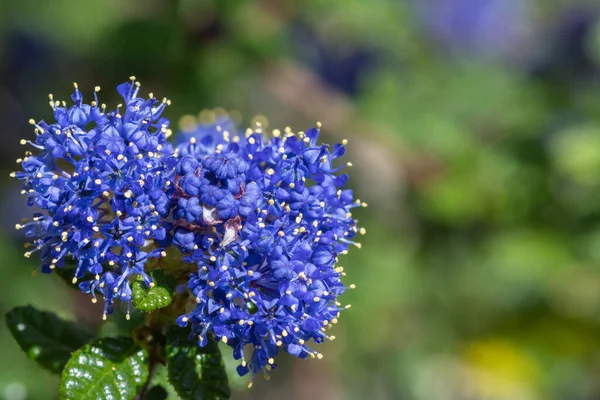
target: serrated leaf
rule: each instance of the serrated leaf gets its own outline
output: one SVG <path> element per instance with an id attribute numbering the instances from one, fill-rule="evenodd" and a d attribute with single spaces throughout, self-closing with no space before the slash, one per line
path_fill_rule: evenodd
<path id="1" fill-rule="evenodd" d="M 206 400 L 229 399 L 230 393 L 226 374 L 218 346 L 215 342 L 211 341 L 201 349 L 194 338 L 188 339 L 189 330 L 174 326 L 169 331 L 167 335 L 166 351 L 168 361 L 167 365 L 169 380 L 180 396 L 184 399 L 202 399 Z"/>
<path id="2" fill-rule="evenodd" d="M 146 312 L 148 312 L 168 306 L 172 300 L 172 288 L 168 278 L 156 271 L 153 275 L 154 282 L 154 287 L 147 287 L 140 278 L 133 283 L 132 300 L 137 309 Z"/>
<path id="3" fill-rule="evenodd" d="M 90 341 L 94 335 L 73 322 L 63 320 L 52 313 L 38 310 L 31 306 L 15 308 L 6 314 L 6 323 L 16 341 L 29 358 L 34 360 L 43 367 L 53 373 L 59 374 L 71 356 L 73 352 Z"/>
<path id="4" fill-rule="evenodd" d="M 74 399 L 81 400 L 90 400 L 105 399 L 122 400 L 133 399 L 140 390 L 148 378 L 148 353 L 133 342 L 132 338 L 124 337 L 109 338 L 99 339 L 83 347 L 74 353 L 63 370 L 59 391 L 59 399 L 68 400 Z"/>

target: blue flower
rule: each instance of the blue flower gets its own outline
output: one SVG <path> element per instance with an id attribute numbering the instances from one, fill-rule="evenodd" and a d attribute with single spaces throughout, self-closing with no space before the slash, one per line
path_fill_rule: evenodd
<path id="1" fill-rule="evenodd" d="M 187 141 L 178 145 L 176 151 L 179 155 L 174 196 L 179 199 L 174 211 L 175 223 L 174 243 L 184 255 L 184 260 L 198 265 L 198 270 L 189 277 L 188 288 L 195 298 L 197 306 L 176 320 L 181 327 L 190 324 L 200 346 L 204 346 L 210 336 L 222 341 L 234 348 L 234 357 L 242 361 L 237 370 L 242 375 L 274 368 L 276 356 L 280 349 L 300 358 L 323 357 L 309 346 L 310 339 L 315 343 L 334 338 L 327 333 L 344 308 L 337 298 L 348 288 L 342 282 L 343 268 L 335 265 L 340 254 L 346 254 L 350 245 L 360 246 L 353 240 L 357 233 L 362 233 L 351 213 L 352 209 L 365 204 L 353 199 L 352 191 L 343 188 L 348 177 L 340 171 L 348 165 L 337 160 L 345 153 L 345 142 L 332 147 L 318 143 L 319 127 L 295 134 L 288 130 L 283 134 L 276 129 L 268 139 L 259 128 L 247 131 L 243 136 L 224 134 L 222 129 L 214 129 L 187 137 Z M 254 348 L 250 359 L 246 359 L 243 350 L 247 344 Z M 206 143 L 217 144 L 209 148 Z"/>
<path id="2" fill-rule="evenodd" d="M 215 153 L 217 147 L 225 145 L 227 142 L 225 139 L 236 135 L 237 131 L 235 124 L 227 115 L 220 114 L 215 116 L 215 121 L 212 123 L 196 123 L 195 121 L 185 130 L 176 135 L 175 142 L 179 155 L 183 156 L 187 155 L 191 151 L 193 156 L 197 158 Z M 186 146 L 190 141 L 194 142 L 195 146 Z M 190 116 L 187 116 L 181 119 L 194 119 Z"/>
<path id="3" fill-rule="evenodd" d="M 41 208 L 44 212 L 34 215 L 33 220 L 16 225 L 31 241 L 26 256 L 39 252 L 42 272 L 49 273 L 56 268 L 62 268 L 69 259 L 76 265 L 73 282 L 80 281 L 79 288 L 86 293 L 90 293 L 94 302 L 98 294 L 105 299 L 105 316 L 112 312 L 114 299 L 119 299 L 129 304 L 131 298 L 130 275 L 141 275 L 146 284 L 151 284 L 151 279 L 145 272 L 145 264 L 151 259 L 166 255 L 156 242 L 165 240 L 167 232 L 163 223 L 171 210 L 175 159 L 172 146 L 166 142 L 169 131 L 169 121 L 161 116 L 169 101 L 165 99 L 159 101 L 151 95 L 146 99 L 138 97 L 140 85 L 132 76 L 131 81 L 119 85 L 117 89 L 125 103 L 110 111 L 98 99 L 99 86 L 94 91 L 94 100 L 86 104 L 76 83 L 72 97 L 74 105 L 68 107 L 65 102 L 57 102 L 50 94 L 50 105 L 54 113 L 54 122 L 30 121 L 35 127 L 35 140 L 21 140 L 22 144 L 28 144 L 35 150 L 35 154 L 29 151 L 19 161 L 23 170 L 10 174 L 22 181 L 22 193 L 27 195 L 29 205 Z"/>

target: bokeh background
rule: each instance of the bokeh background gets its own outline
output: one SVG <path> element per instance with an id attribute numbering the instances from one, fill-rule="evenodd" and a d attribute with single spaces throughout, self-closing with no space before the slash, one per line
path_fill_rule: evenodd
<path id="1" fill-rule="evenodd" d="M 46 94 L 66 100 L 76 80 L 88 96 L 95 85 L 102 86 L 102 100 L 112 105 L 119 99 L 112 88 L 133 74 L 142 82 L 142 89 L 173 100 L 166 114 L 177 126 L 180 116 L 218 107 L 244 125 L 259 120 L 270 127 L 303 130 L 321 120 L 328 141 L 349 139 L 348 157 L 354 164 L 350 183 L 359 197 L 370 204 L 358 216 L 368 232 L 361 245 L 340 261 L 357 289 L 343 296 L 353 306 L 334 329 L 336 340 L 323 346 L 324 360 L 304 361 L 284 355 L 268 383 L 258 376 L 252 391 L 231 373 L 235 399 L 341 400 L 346 399 L 457 400 L 600 400 L 600 4 L 595 0 L 312 0 L 301 1 L 187 0 L 0 0 L 0 279 L 0 313 L 28 303 L 98 328 L 101 314 L 55 277 L 36 274 L 36 262 L 22 258 L 22 240 L 12 228 L 28 212 L 17 183 L 7 178 L 21 152 L 18 139 L 33 134 L 26 120 L 51 117 Z M 26 359 L 2 323 L 0 330 L 0 396 L 12 400 L 55 398 L 57 380 Z M 115 315 L 102 329 L 109 333 L 120 319 Z M 204 122 L 214 118 L 215 111 L 199 115 Z"/>

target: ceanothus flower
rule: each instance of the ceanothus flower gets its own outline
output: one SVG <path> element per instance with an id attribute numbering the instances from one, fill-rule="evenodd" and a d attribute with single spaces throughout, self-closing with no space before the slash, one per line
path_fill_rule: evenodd
<path id="1" fill-rule="evenodd" d="M 195 119 L 191 116 L 186 116 L 182 118 L 182 122 L 187 119 L 189 123 L 181 123 L 184 125 L 188 125 L 187 128 L 178 133 L 175 137 L 174 143 L 178 148 L 180 157 L 186 155 L 189 151 L 193 151 L 193 155 L 197 158 L 214 153 L 219 144 L 224 145 L 229 138 L 237 134 L 237 129 L 235 123 L 225 114 L 217 114 L 209 111 L 214 117 L 214 121 L 210 123 L 197 123 Z M 194 147 L 184 146 L 191 140 L 197 140 Z"/>
<path id="2" fill-rule="evenodd" d="M 151 93 L 148 99 L 138 98 L 140 84 L 133 76 L 130 81 L 117 86 L 117 90 L 124 100 L 124 104 L 111 111 L 98 101 L 99 86 L 95 88 L 93 101 L 86 105 L 76 83 L 72 98 L 74 105 L 68 107 L 65 102 L 57 102 L 50 94 L 50 104 L 54 113 L 54 123 L 29 121 L 35 126 L 35 140 L 20 142 L 34 148 L 35 154 L 29 151 L 19 161 L 23 170 L 10 175 L 22 180 L 22 193 L 28 195 L 28 204 L 40 209 L 29 222 L 25 221 L 17 225 L 31 241 L 25 257 L 39 251 L 42 272 L 49 273 L 72 258 L 76 267 L 73 282 L 79 281 L 81 291 L 91 294 L 94 303 L 98 294 L 105 299 L 105 316 L 113 311 L 114 299 L 120 299 L 128 304 L 127 318 L 132 293 L 128 278 L 133 275 L 141 275 L 146 285 L 152 285 L 152 280 L 145 270 L 147 260 L 164 256 L 165 252 L 156 243 L 165 239 L 167 234 L 162 220 L 170 214 L 172 200 L 171 195 L 175 161 L 172 146 L 165 141 L 170 132 L 168 120 L 160 116 L 169 102 L 166 98 L 159 102 Z"/>
<path id="3" fill-rule="evenodd" d="M 205 346 L 210 336 L 234 348 L 234 358 L 242 361 L 237 370 L 240 375 L 273 368 L 280 349 L 300 358 L 323 357 L 308 344 L 311 339 L 316 344 L 335 337 L 326 334 L 345 308 L 337 299 L 347 288 L 342 282 L 343 268 L 336 265 L 339 255 L 347 253 L 349 245 L 361 246 L 353 240 L 357 233 L 365 234 L 352 217 L 351 209 L 365 204 L 353 199 L 352 191 L 344 188 L 349 177 L 340 171 L 348 164 L 338 164 L 338 159 L 344 154 L 346 141 L 332 146 L 318 143 L 320 127 L 295 134 L 288 129 L 283 133 L 275 129 L 268 139 L 259 127 L 247 130 L 245 135 L 227 134 L 220 128 L 205 130 L 177 146 L 178 159 L 174 181 L 176 204 L 173 214 L 174 234 L 173 242 L 184 255 L 184 261 L 197 264 L 198 269 L 189 277 L 188 288 L 195 298 L 196 305 L 176 320 L 181 327 L 190 324 L 200 346 Z M 248 359 L 243 351 L 248 344 L 253 348 Z"/>

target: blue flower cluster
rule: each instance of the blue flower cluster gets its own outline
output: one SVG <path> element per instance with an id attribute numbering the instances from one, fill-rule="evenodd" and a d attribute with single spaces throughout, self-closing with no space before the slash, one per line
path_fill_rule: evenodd
<path id="1" fill-rule="evenodd" d="M 72 99 L 75 104 L 70 107 L 49 97 L 55 121 L 51 123 L 30 121 L 35 127 L 35 140 L 21 142 L 38 150 L 37 155 L 27 151 L 24 158 L 16 161 L 22 165 L 22 171 L 10 174 L 23 181 L 23 193 L 29 197 L 28 204 L 44 211 L 17 225 L 31 241 L 25 256 L 40 252 L 42 273 L 50 273 L 53 269 L 63 267 L 68 260 L 74 260 L 76 268 L 73 284 L 80 280 L 79 288 L 86 293 L 90 293 L 94 302 L 99 293 L 105 300 L 105 317 L 112 312 L 114 299 L 119 299 L 129 304 L 132 294 L 128 277 L 140 274 L 147 284 L 152 284 L 144 269 L 145 260 L 162 257 L 166 253 L 155 244 L 167 238 L 162 219 L 168 216 L 171 208 L 170 184 L 175 163 L 172 147 L 166 140 L 170 133 L 168 120 L 160 116 L 169 103 L 168 99 L 158 100 L 151 95 L 147 100 L 137 97 L 140 85 L 133 76 L 130 81 L 116 88 L 126 103 L 109 112 L 98 100 L 99 87 L 95 88 L 93 101 L 89 104 L 83 103 L 83 97 L 76 83 Z"/>
<path id="2" fill-rule="evenodd" d="M 364 233 L 364 229 L 359 229 L 351 213 L 352 208 L 364 205 L 353 197 L 352 191 L 344 188 L 348 175 L 337 173 L 347 165 L 334 166 L 345 151 L 344 143 L 330 147 L 318 143 L 319 127 L 295 134 L 288 129 L 283 133 L 276 129 L 268 139 L 259 127 L 240 135 L 216 127 L 212 132 L 203 132 L 175 148 L 179 156 L 176 170 L 175 189 L 178 202 L 174 210 L 174 243 L 185 255 L 184 260 L 198 265 L 198 272 L 191 275 L 188 287 L 196 299 L 197 306 L 177 319 L 181 327 L 190 324 L 202 347 L 211 335 L 233 347 L 235 359 L 242 360 L 237 372 L 242 375 L 273 367 L 280 348 L 297 357 L 323 357 L 307 345 L 311 339 L 316 343 L 335 338 L 326 333 L 344 308 L 336 299 L 348 288 L 340 280 L 344 268 L 335 266 L 339 254 L 345 254 L 357 233 Z M 244 350 L 247 344 L 253 348 L 247 359 Z"/>
<path id="3" fill-rule="evenodd" d="M 104 298 L 105 316 L 113 311 L 115 299 L 127 304 L 127 318 L 132 297 L 131 281 L 139 275 L 148 286 L 154 285 L 147 270 L 161 266 L 148 261 L 166 256 L 167 246 L 177 247 L 184 261 L 195 267 L 187 283 L 187 291 L 196 302 L 176 320 L 180 326 L 190 325 L 201 347 L 211 338 L 231 345 L 235 358 L 242 361 L 237 371 L 242 375 L 272 368 L 280 348 L 299 358 L 323 357 L 308 345 L 335 338 L 327 333 L 345 308 L 337 299 L 348 287 L 342 283 L 343 268 L 335 265 L 340 254 L 346 254 L 357 233 L 364 233 L 351 214 L 353 208 L 366 205 L 353 198 L 352 191 L 344 188 L 349 177 L 340 171 L 351 163 L 339 163 L 345 152 L 345 141 L 332 147 L 318 143 L 320 127 L 297 133 L 275 130 L 267 135 L 260 126 L 240 133 L 229 119 L 223 117 L 211 125 L 198 125 L 179 137 L 175 147 L 168 143 L 169 121 L 160 116 L 170 101 L 138 97 L 140 84 L 133 78 L 116 89 L 126 103 L 109 112 L 98 100 L 96 87 L 93 101 L 86 105 L 76 84 L 70 107 L 49 97 L 55 121 L 51 123 L 30 121 L 35 127 L 35 140 L 22 142 L 36 149 L 36 155 L 29 151 L 18 161 L 23 169 L 11 175 L 21 180 L 30 205 L 41 209 L 32 219 L 17 225 L 31 241 L 25 255 L 40 254 L 42 272 L 49 273 L 71 261 L 75 264 L 74 282 L 96 302 L 96 295 Z M 253 350 L 245 355 L 246 346 Z"/>

